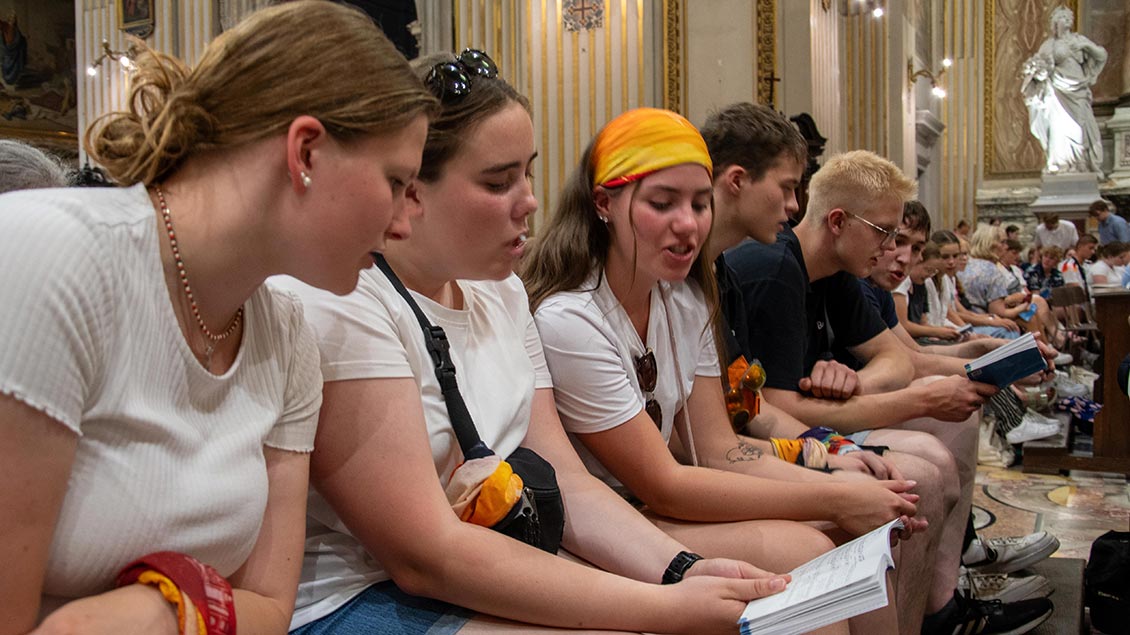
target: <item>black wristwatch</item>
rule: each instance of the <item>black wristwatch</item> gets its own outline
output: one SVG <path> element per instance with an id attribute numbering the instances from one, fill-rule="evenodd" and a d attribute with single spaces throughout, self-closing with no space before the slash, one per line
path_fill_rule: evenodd
<path id="1" fill-rule="evenodd" d="M 687 570 L 696 562 L 704 558 L 700 555 L 686 551 L 680 551 L 673 559 L 663 574 L 661 584 L 672 584 L 680 582 L 683 578 Z"/>

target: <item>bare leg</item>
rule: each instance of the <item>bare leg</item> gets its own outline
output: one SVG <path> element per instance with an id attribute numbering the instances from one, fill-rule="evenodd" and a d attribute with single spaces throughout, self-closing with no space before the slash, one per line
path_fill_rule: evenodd
<path id="1" fill-rule="evenodd" d="M 944 422 L 933 419 L 916 419 L 895 427 L 874 431 L 868 439 L 869 443 L 886 445 L 928 461 L 938 468 L 941 478 L 941 494 L 948 505 L 937 550 L 934 579 L 927 604 L 927 614 L 939 610 L 951 599 L 956 583 L 966 525 L 971 507 L 976 460 L 978 416 L 974 415 L 962 423 Z M 914 431 L 930 433 L 925 436 Z"/>
<path id="2" fill-rule="evenodd" d="M 925 534 L 916 535 L 899 543 L 900 558 L 895 572 L 900 633 L 915 635 L 920 632 L 922 622 L 933 587 L 937 568 L 937 550 L 943 536 L 947 517 L 956 502 L 956 497 L 946 499 L 941 473 L 935 465 L 924 459 L 900 452 L 891 452 L 886 455 L 892 459 L 905 478 L 916 481 L 918 485 L 915 490 L 921 497 L 918 503 L 918 516 L 927 520 L 930 524 Z M 947 592 L 952 593 L 952 587 Z"/>

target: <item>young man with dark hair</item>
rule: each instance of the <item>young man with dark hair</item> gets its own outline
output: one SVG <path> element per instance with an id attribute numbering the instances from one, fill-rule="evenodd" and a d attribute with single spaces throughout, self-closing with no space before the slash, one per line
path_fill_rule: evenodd
<path id="1" fill-rule="evenodd" d="M 1098 220 L 1099 244 L 1106 244 L 1112 242 L 1130 242 L 1130 222 L 1120 216 L 1113 213 L 1107 201 L 1100 199 L 1091 204 L 1088 211 L 1089 215 Z"/>
<path id="2" fill-rule="evenodd" d="M 1068 221 L 1060 219 L 1058 214 L 1048 213 L 1042 216 L 1041 223 L 1035 228 L 1033 245 L 1040 248 L 1056 245 L 1065 251 L 1074 247 L 1078 240 L 1078 231 L 1074 224 Z"/>
<path id="3" fill-rule="evenodd" d="M 747 241 L 726 253 L 721 263 L 736 277 L 739 302 L 726 305 L 727 317 L 745 324 L 736 336 L 747 358 L 758 358 L 767 370 L 764 400 L 810 426 L 828 426 L 845 434 L 858 432 L 869 443 L 889 446 L 925 459 L 938 468 L 944 484 L 940 491 L 948 500 L 927 607 L 929 614 L 923 633 L 951 632 L 964 627 L 981 628 L 980 632 L 1023 633 L 1043 621 L 1052 610 L 1046 599 L 999 605 L 970 600 L 953 593 L 971 501 L 977 438 L 976 411 L 996 389 L 957 375 L 910 385 L 916 370 L 908 352 L 878 316 L 860 290 L 857 276 L 867 276 L 883 256 L 896 248 L 904 202 L 911 198 L 916 187 L 893 164 L 869 152 L 852 152 L 832 158 L 812 179 L 808 212 L 794 230 L 785 229 L 772 246 Z M 833 345 L 841 345 L 866 363 L 858 373 L 832 359 Z M 715 217 L 724 217 L 719 205 Z"/>
<path id="4" fill-rule="evenodd" d="M 1006 238 L 1010 240 L 1019 240 L 1019 236 L 1020 230 L 1019 226 L 1011 224 L 1005 228 Z"/>

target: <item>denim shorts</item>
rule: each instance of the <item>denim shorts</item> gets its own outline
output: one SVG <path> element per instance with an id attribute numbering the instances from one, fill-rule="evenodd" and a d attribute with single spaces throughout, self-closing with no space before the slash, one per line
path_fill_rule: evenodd
<path id="1" fill-rule="evenodd" d="M 373 585 L 329 615 L 291 631 L 290 635 L 447 635 L 457 633 L 475 613 L 469 610 L 440 601 L 405 594 L 390 580 Z"/>

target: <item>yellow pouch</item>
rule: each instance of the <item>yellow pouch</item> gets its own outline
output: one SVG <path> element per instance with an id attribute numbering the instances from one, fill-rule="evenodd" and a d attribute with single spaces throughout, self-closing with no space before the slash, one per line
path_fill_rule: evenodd
<path id="1" fill-rule="evenodd" d="M 524 485 L 521 477 L 514 472 L 509 464 L 495 454 L 486 457 L 465 461 L 455 469 L 445 491 L 452 507 L 461 520 L 486 527 L 492 527 L 507 516 L 516 503 L 520 500 Z"/>

